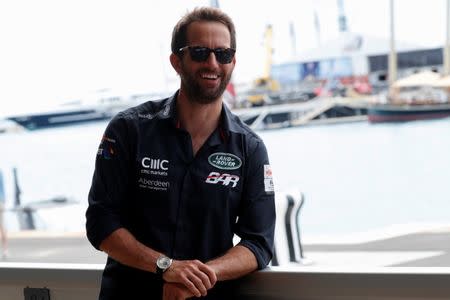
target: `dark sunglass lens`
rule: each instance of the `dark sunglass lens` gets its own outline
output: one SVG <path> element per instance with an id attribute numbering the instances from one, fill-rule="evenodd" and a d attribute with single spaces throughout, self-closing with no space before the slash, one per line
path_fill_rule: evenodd
<path id="1" fill-rule="evenodd" d="M 186 47 L 189 51 L 191 59 L 194 61 L 199 62 L 205 62 L 208 58 L 211 52 L 214 52 L 217 61 L 221 64 L 230 64 L 233 59 L 235 52 L 235 50 L 230 48 L 222 49 L 224 48 L 211 49 L 207 47 Z"/>
<path id="2" fill-rule="evenodd" d="M 189 48 L 191 59 L 198 62 L 202 62 L 207 60 L 210 53 L 210 49 L 205 47 L 191 47 L 193 48 Z"/>
<path id="3" fill-rule="evenodd" d="M 219 63 L 224 64 L 230 64 L 234 56 L 234 50 L 229 48 L 227 49 L 216 49 L 215 52 L 216 58 Z"/>

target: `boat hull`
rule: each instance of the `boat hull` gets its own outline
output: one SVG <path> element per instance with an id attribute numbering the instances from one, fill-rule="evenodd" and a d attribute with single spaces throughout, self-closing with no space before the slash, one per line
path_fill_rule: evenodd
<path id="1" fill-rule="evenodd" d="M 83 110 L 69 111 L 64 112 L 52 113 L 47 113 L 31 115 L 17 116 L 9 117 L 8 119 L 15 122 L 19 124 L 26 129 L 31 130 L 41 129 L 74 124 L 78 124 L 88 122 L 98 121 L 110 119 L 113 116 L 109 113 L 104 111 L 100 111 L 95 109 L 87 109 Z"/>
<path id="2" fill-rule="evenodd" d="M 443 104 L 421 105 L 395 105 L 385 104 L 383 105 L 376 105 L 369 107 L 367 113 L 369 122 L 373 123 L 388 122 L 400 122 L 420 120 L 444 118 L 450 116 L 450 104 Z"/>

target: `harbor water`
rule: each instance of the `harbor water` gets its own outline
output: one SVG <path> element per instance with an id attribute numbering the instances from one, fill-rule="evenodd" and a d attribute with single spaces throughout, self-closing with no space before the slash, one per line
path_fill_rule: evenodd
<path id="1" fill-rule="evenodd" d="M 389 124 L 372 124 L 360 122 L 330 125 L 307 126 L 257 132 L 265 142 L 269 152 L 276 189 L 282 191 L 302 192 L 306 198 L 300 214 L 301 234 L 308 241 L 393 230 L 393 228 L 424 227 L 436 224 L 447 226 L 450 222 L 450 124 L 450 118 L 436 120 Z M 13 208 L 13 196 L 11 168 L 17 168 L 23 204 L 65 195 L 79 203 L 58 208 L 41 209 L 38 213 L 37 226 L 42 230 L 71 232 L 84 230 L 84 214 L 87 204 L 87 196 L 92 176 L 97 148 L 107 122 L 98 122 L 89 124 L 36 131 L 0 134 L 0 167 L 3 171 L 7 188 L 7 208 Z M 18 230 L 17 218 L 11 210 L 5 215 L 9 231 Z"/>

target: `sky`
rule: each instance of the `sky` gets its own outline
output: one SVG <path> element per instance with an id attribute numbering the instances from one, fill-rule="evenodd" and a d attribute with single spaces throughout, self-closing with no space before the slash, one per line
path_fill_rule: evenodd
<path id="1" fill-rule="evenodd" d="M 108 90 L 118 94 L 174 91 L 178 86 L 178 78 L 169 63 L 171 31 L 174 25 L 183 14 L 195 7 L 209 5 L 208 0 L 46 0 L 0 0 L 0 115 L 18 112 L 25 108 L 40 108 L 79 99 L 102 90 Z M 234 82 L 248 82 L 263 74 L 266 57 L 263 43 L 265 26 L 270 23 L 274 28 L 273 46 L 273 62 L 277 63 L 301 56 L 302 51 L 318 47 L 326 41 L 339 37 L 337 0 L 280 0 L 274 1 L 258 0 L 219 0 L 220 7 L 233 18 L 237 31 L 237 63 L 233 77 Z M 395 0 L 395 39 L 424 47 L 440 47 L 445 43 L 446 31 L 446 0 Z M 389 0 L 343 0 L 349 31 L 371 36 L 389 38 Z M 317 12 L 320 28 L 319 36 L 314 25 L 314 11 Z M 295 29 L 295 45 L 290 37 L 290 26 Z"/>

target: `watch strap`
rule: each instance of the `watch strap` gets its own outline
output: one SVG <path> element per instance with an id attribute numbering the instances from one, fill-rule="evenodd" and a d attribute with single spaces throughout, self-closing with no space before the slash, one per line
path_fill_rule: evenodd
<path id="1" fill-rule="evenodd" d="M 156 266 L 156 274 L 160 276 L 162 276 L 162 274 L 163 274 L 165 270 L 161 268 L 157 265 Z"/>

